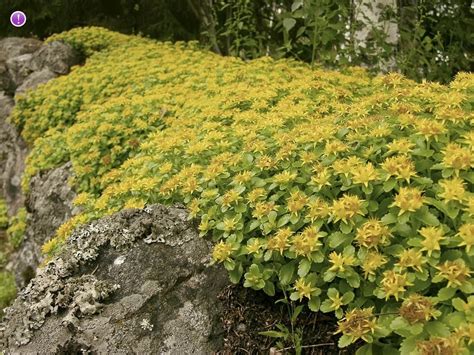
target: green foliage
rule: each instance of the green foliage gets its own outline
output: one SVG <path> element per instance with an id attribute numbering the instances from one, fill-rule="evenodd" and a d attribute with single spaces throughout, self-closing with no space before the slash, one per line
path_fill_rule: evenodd
<path id="1" fill-rule="evenodd" d="M 6 201 L 0 198 L 0 273 L 7 263 L 11 247 L 6 237 L 6 230 L 9 224 L 9 218 L 8 218 Z"/>
<path id="2" fill-rule="evenodd" d="M 15 284 L 14 275 L 8 272 L 0 272 L 0 312 L 12 302 L 16 296 L 16 288 Z"/>
<path id="3" fill-rule="evenodd" d="M 262 55 L 264 51 L 265 34 L 258 29 L 258 20 L 254 13 L 255 11 L 259 11 L 257 7 L 259 2 L 248 0 L 240 0 L 236 1 L 218 1 L 216 12 L 220 14 L 230 14 L 230 16 L 225 16 L 225 22 L 221 28 L 219 34 L 223 41 L 228 43 L 227 54 L 244 58 L 255 58 Z"/>
<path id="4" fill-rule="evenodd" d="M 12 117 L 32 148 L 27 171 L 54 164 L 44 153 L 48 136 L 73 160 L 74 185 L 80 192 L 74 203 L 83 207 L 83 213 L 66 222 L 43 250 L 54 253 L 77 225 L 126 208 L 140 208 L 153 203 L 186 203 L 191 217 L 200 219 L 199 232 L 214 241 L 213 262 L 224 264 L 232 281 L 273 295 L 284 292 L 291 302 L 300 302 L 312 311 L 334 312 L 338 318 L 339 345 L 344 348 L 360 339 L 374 345 L 363 350 L 402 348 L 405 355 L 434 345 L 456 353 L 472 351 L 470 298 L 474 293 L 472 277 L 474 248 L 473 225 L 473 133 L 474 75 L 461 72 L 449 86 L 432 83 L 417 83 L 395 73 L 371 78 L 362 68 L 349 68 L 342 72 L 316 69 L 295 61 L 264 58 L 247 62 L 192 49 L 192 45 L 163 43 L 132 37 L 125 41 L 109 32 L 112 44 L 98 52 L 94 50 L 84 66 L 19 98 Z M 106 30 L 88 27 L 70 36 L 87 41 Z M 68 32 L 60 36 L 68 42 Z"/>
<path id="5" fill-rule="evenodd" d="M 14 249 L 18 248 L 21 244 L 23 240 L 26 227 L 26 223 L 27 213 L 25 208 L 20 208 L 15 216 L 12 217 L 9 223 L 9 226 L 6 232 L 8 237 L 9 242 Z"/>
<path id="6" fill-rule="evenodd" d="M 354 16 L 357 6 L 355 2 L 346 0 L 262 0 L 258 1 L 235 0 L 231 1 L 218 1 L 214 19 L 217 30 L 221 35 L 218 44 L 222 52 L 244 58 L 254 58 L 265 55 L 293 57 L 313 64 L 317 63 L 332 67 L 363 64 L 377 72 L 386 67 L 387 61 L 394 60 L 402 73 L 416 80 L 428 79 L 448 83 L 459 70 L 472 70 L 473 61 L 472 54 L 472 33 L 464 29 L 474 27 L 474 17 L 470 2 L 462 0 L 437 1 L 397 1 L 397 11 L 388 6 L 380 10 L 383 21 L 397 23 L 400 36 L 399 44 L 389 43 L 383 27 L 361 22 Z M 363 47 L 358 44 L 355 38 L 355 33 L 364 26 L 369 26 L 369 35 Z"/>
<path id="7" fill-rule="evenodd" d="M 312 64 L 319 63 L 332 66 L 344 64 L 348 64 L 347 51 L 343 51 L 346 44 L 345 35 L 347 31 L 346 26 L 350 18 L 350 2 L 345 0 L 331 1 L 333 0 L 311 0 L 309 1 L 294 1 L 289 11 L 284 11 L 280 16 L 280 22 L 277 26 L 282 25 L 283 39 L 283 47 L 280 49 L 285 53 L 310 62 Z"/>
<path id="8" fill-rule="evenodd" d="M 127 36 L 99 28 L 93 31 L 86 31 L 79 29 L 73 29 L 65 33 L 54 34 L 45 41 L 48 42 L 59 40 L 65 40 L 74 48 L 88 57 L 95 52 L 107 49 L 111 46 L 117 45 L 127 41 Z"/>
<path id="9" fill-rule="evenodd" d="M 404 74 L 416 80 L 436 80 L 442 82 L 449 82 L 455 73 L 461 70 L 473 70 L 473 49 L 474 37 L 472 31 L 465 30 L 474 26 L 474 9 L 469 1 L 455 0 L 435 0 L 433 1 L 418 1 L 416 5 L 407 5 L 403 7 L 398 18 L 400 30 L 400 51 L 397 57 L 398 66 Z"/>
<path id="10" fill-rule="evenodd" d="M 303 305 L 295 306 L 295 304 L 289 301 L 285 293 L 285 298 L 278 300 L 277 303 L 280 302 L 286 304 L 289 316 L 290 322 L 290 327 L 287 326 L 281 323 L 276 324 L 276 328 L 279 330 L 272 330 L 260 332 L 258 334 L 273 338 L 278 339 L 276 344 L 278 349 L 284 349 L 293 348 L 296 355 L 302 354 L 303 338 L 303 327 L 296 327 L 297 320 L 303 310 L 304 306 Z M 290 347 L 286 347 L 287 344 Z"/>
<path id="11" fill-rule="evenodd" d="M 8 226 L 8 218 L 6 201 L 5 200 L 0 198 L 0 230 L 6 229 Z"/>
<path id="12" fill-rule="evenodd" d="M 79 26 L 103 26 L 124 33 L 142 34 L 163 40 L 189 40 L 196 39 L 199 35 L 199 20 L 191 10 L 188 0 L 57 0 L 3 0 L 0 4 L 0 12 L 5 19 L 5 25 L 0 28 L 0 37 L 9 36 L 31 36 L 32 33 L 41 38 L 47 37 L 54 33 L 58 33 Z M 21 28 L 16 28 L 7 24 L 9 14 L 20 9 L 26 13 L 28 20 L 26 25 Z"/>

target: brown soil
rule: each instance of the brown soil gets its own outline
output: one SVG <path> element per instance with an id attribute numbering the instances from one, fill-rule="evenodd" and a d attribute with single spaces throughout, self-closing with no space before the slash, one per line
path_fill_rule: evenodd
<path id="1" fill-rule="evenodd" d="M 224 330 L 224 347 L 215 355 L 246 354 L 253 354 L 286 355 L 295 353 L 291 343 L 283 343 L 286 350 L 278 351 L 276 343 L 278 339 L 260 335 L 259 332 L 271 330 L 278 330 L 276 324 L 283 324 L 290 329 L 291 325 L 287 305 L 275 302 L 279 297 L 270 298 L 262 292 L 259 292 L 239 286 L 227 286 L 219 296 L 224 308 L 222 323 Z M 342 350 L 337 347 L 338 335 L 334 335 L 337 319 L 331 315 L 311 312 L 306 308 L 299 316 L 295 328 L 303 328 L 303 354 L 313 355 L 354 354 L 357 346 Z"/>

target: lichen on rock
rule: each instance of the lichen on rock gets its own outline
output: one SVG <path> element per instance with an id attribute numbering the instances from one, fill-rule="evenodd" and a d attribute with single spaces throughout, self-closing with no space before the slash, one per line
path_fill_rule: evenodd
<path id="1" fill-rule="evenodd" d="M 219 342 L 218 321 L 220 308 L 215 305 L 217 295 L 227 282 L 226 274 L 221 268 L 208 266 L 210 245 L 199 236 L 183 208 L 152 205 L 142 209 L 128 209 L 77 228 L 68 239 L 59 254 L 40 270 L 37 275 L 19 294 L 12 307 L 8 308 L 0 330 L 0 343 L 9 353 L 50 352 L 62 353 L 73 350 L 78 344 L 92 352 L 103 353 L 121 353 L 130 351 L 142 353 L 189 353 L 193 348 L 199 353 L 208 353 L 217 349 Z M 145 238 L 156 239 L 157 235 L 164 239 L 163 243 L 145 243 Z M 147 319 L 147 328 L 143 328 L 143 319 Z"/>

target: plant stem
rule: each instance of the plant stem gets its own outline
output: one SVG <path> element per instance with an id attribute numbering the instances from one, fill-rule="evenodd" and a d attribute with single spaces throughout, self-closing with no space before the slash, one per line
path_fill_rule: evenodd
<path id="1" fill-rule="evenodd" d="M 303 348 L 313 348 L 327 346 L 333 346 L 336 344 L 334 343 L 319 343 L 321 344 L 305 345 L 300 347 Z M 293 345 L 292 347 L 287 347 L 282 349 L 278 349 L 281 351 L 290 350 L 295 348 Z"/>

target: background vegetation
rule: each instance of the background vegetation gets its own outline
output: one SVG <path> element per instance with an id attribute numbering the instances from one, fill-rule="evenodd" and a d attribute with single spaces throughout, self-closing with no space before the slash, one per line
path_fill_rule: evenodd
<path id="1" fill-rule="evenodd" d="M 380 0 L 376 1 L 360 0 L 138 0 L 134 1 L 88 0 L 55 0 L 19 1 L 7 0 L 0 3 L 0 13 L 5 18 L 15 9 L 21 9 L 28 14 L 28 25 L 21 29 L 6 26 L 0 29 L 0 36 L 13 35 L 35 35 L 41 38 L 78 26 L 98 25 L 125 33 L 141 34 L 162 40 L 200 40 L 202 44 L 221 54 L 238 56 L 247 59 L 270 55 L 276 57 L 294 57 L 301 60 L 328 66 L 367 65 L 375 71 L 397 68 L 408 77 L 418 80 L 425 79 L 449 82 L 458 71 L 472 71 L 473 63 L 472 59 L 474 36 L 470 29 L 474 28 L 474 12 L 471 0 Z M 391 22 L 396 26 L 398 41 L 387 41 L 387 32 L 377 24 L 366 20 L 365 12 L 380 12 L 380 19 L 384 24 Z M 363 27 L 370 27 L 362 45 L 356 38 Z M 361 6 L 372 3 L 372 9 Z"/>

